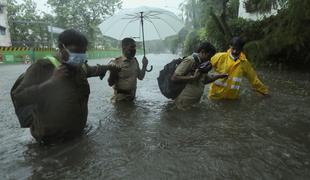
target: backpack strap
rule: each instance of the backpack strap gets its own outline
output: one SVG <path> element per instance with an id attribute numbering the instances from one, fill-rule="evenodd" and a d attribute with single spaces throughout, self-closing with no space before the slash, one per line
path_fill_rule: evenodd
<path id="1" fill-rule="evenodd" d="M 43 58 L 46 59 L 50 61 L 52 63 L 57 70 L 59 68 L 61 64 L 55 57 L 51 56 L 47 56 Z M 87 72 L 87 68 L 85 62 L 82 66 L 83 71 L 86 72 Z"/>
<path id="2" fill-rule="evenodd" d="M 198 68 L 198 67 L 201 63 L 199 58 L 198 55 L 194 54 L 192 55 L 194 59 L 195 64 L 194 62 L 193 70 L 194 69 Z"/>
<path id="3" fill-rule="evenodd" d="M 46 59 L 50 61 L 54 66 L 57 70 L 59 68 L 61 64 L 55 57 L 51 56 L 47 56 L 43 58 Z"/>
<path id="4" fill-rule="evenodd" d="M 194 54 L 192 55 L 195 61 L 196 65 L 199 65 L 201 63 L 199 59 L 198 55 Z"/>

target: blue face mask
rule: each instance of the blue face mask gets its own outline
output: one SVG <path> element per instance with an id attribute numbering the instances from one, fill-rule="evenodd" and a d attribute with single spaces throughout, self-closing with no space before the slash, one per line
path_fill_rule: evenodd
<path id="1" fill-rule="evenodd" d="M 68 54 L 69 52 L 69 57 L 67 63 L 70 64 L 82 64 L 86 62 L 87 58 L 86 53 L 71 53 L 69 50 Z"/>
<path id="2" fill-rule="evenodd" d="M 82 64 L 86 62 L 87 58 L 86 53 L 74 53 L 70 52 L 70 50 L 66 48 L 64 44 L 63 45 L 64 49 L 66 50 L 69 56 L 67 61 L 66 62 L 66 63 L 76 65 Z"/>

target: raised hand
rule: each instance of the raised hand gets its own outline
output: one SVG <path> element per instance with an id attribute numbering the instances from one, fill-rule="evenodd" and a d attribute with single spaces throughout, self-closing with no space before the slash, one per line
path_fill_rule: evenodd
<path id="1" fill-rule="evenodd" d="M 148 64 L 148 59 L 144 56 L 142 60 L 142 64 L 144 68 L 145 67 L 146 68 Z"/>
<path id="2" fill-rule="evenodd" d="M 200 69 L 196 69 L 194 75 L 192 75 L 192 79 L 194 80 L 198 79 L 201 74 L 202 73 L 198 70 Z"/>

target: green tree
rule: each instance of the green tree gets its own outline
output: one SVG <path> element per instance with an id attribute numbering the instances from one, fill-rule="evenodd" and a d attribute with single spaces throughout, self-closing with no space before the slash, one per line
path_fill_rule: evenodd
<path id="1" fill-rule="evenodd" d="M 310 56 L 308 52 L 310 47 L 309 43 L 310 37 L 310 27 L 306 25 L 310 18 L 310 2 L 301 0 L 288 0 L 279 2 L 279 4 L 282 3 L 282 9 L 278 11 L 278 14 L 262 20 L 254 23 L 260 25 L 259 29 L 261 29 L 262 37 L 251 42 L 248 45 L 249 56 L 254 59 L 255 58 L 259 63 L 270 64 L 282 64 L 290 66 L 288 67 L 309 68 L 310 66 Z"/>
<path id="2" fill-rule="evenodd" d="M 180 6 L 181 10 L 184 17 L 185 23 L 188 26 L 192 26 L 194 28 L 198 28 L 199 26 L 198 16 L 200 15 L 199 0 L 187 0 L 180 4 Z"/>
<path id="3" fill-rule="evenodd" d="M 228 43 L 233 33 L 229 25 L 229 21 L 238 17 L 239 0 L 188 0 L 183 3 L 181 7 L 183 12 L 184 18 L 182 18 L 186 20 L 188 28 L 193 27 L 193 30 L 189 31 L 196 31 L 197 36 L 199 41 L 206 40 L 210 41 L 217 46 L 218 49 L 224 49 L 226 44 Z M 184 47 L 194 47 L 185 43 L 195 42 L 198 39 L 194 39 L 185 41 Z M 191 53 L 186 51 L 192 48 L 185 48 L 184 53 Z M 196 36 L 191 35 L 186 38 L 196 38 Z M 195 14 L 191 12 L 195 10 Z"/>
<path id="4" fill-rule="evenodd" d="M 9 0 L 8 3 L 8 19 L 12 41 L 12 46 L 24 46 L 31 47 L 35 46 L 40 47 L 45 47 L 49 44 L 48 40 L 48 36 L 46 24 L 37 23 L 42 21 L 42 18 L 36 13 L 35 8 L 36 10 L 36 5 L 33 0 L 26 0 L 22 2 L 24 3 L 19 3 L 15 0 Z"/>
<path id="5" fill-rule="evenodd" d="M 197 28 L 193 28 L 188 35 L 184 45 L 184 50 L 189 51 L 196 44 L 190 44 L 203 40 L 208 40 L 216 46 L 218 50 L 227 50 L 231 36 L 243 36 L 247 41 L 245 48 L 250 59 L 260 64 L 285 64 L 291 67 L 299 67 L 304 68 L 310 66 L 310 56 L 308 52 L 310 45 L 310 27 L 308 24 L 310 17 L 310 1 L 298 0 L 247 0 L 244 4 L 248 12 L 258 14 L 265 14 L 270 13 L 272 9 L 277 9 L 277 14 L 263 19 L 259 21 L 246 20 L 238 17 L 239 0 L 196 0 L 196 10 L 198 19 L 193 22 L 193 16 L 190 11 L 194 8 L 190 7 L 191 0 L 186 0 L 182 7 L 185 8 L 183 15 L 188 16 L 183 18 L 187 21 L 188 29 L 195 24 Z M 185 52 L 186 54 L 191 52 Z"/>
<path id="6" fill-rule="evenodd" d="M 98 25 L 108 16 L 113 14 L 117 9 L 121 7 L 121 0 L 65 0 L 67 1 L 59 0 L 48 0 L 48 4 L 52 7 L 56 15 L 55 20 L 55 24 L 60 27 L 67 28 L 73 28 L 77 29 L 86 34 L 90 42 L 90 46 L 93 47 L 100 46 L 101 42 L 96 41 L 99 37 L 101 33 L 98 28 Z"/>

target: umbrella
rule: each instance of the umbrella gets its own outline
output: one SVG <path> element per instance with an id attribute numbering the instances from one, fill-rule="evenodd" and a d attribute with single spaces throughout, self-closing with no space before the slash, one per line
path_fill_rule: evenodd
<path id="1" fill-rule="evenodd" d="M 184 25 L 180 19 L 173 13 L 169 11 L 159 8 L 155 8 L 144 6 L 132 9 L 126 9 L 122 10 L 116 14 L 108 18 L 102 23 L 98 26 L 103 34 L 103 35 L 114 38 L 120 40 L 126 37 L 130 37 L 141 40 L 141 34 L 142 36 L 143 53 L 145 57 L 145 41 L 152 40 L 163 39 L 170 36 L 175 35 L 182 29 Z M 152 65 L 150 70 L 148 72 L 152 70 Z"/>

